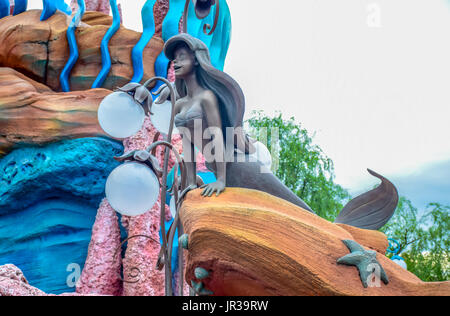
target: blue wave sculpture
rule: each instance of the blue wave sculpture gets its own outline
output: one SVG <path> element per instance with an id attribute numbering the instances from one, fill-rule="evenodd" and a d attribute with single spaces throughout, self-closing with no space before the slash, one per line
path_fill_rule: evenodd
<path id="1" fill-rule="evenodd" d="M 56 5 L 56 8 L 60 11 L 68 15 L 71 15 L 72 13 L 72 11 L 69 5 L 66 4 L 64 0 L 54 0 Z"/>
<path id="2" fill-rule="evenodd" d="M 0 0 L 0 19 L 2 18 L 10 15 L 10 7 L 9 0 Z"/>
<path id="3" fill-rule="evenodd" d="M 45 21 L 46 20 L 55 14 L 56 10 L 57 10 L 55 1 L 53 0 L 43 0 L 43 9 L 40 18 L 41 21 Z"/>
<path id="4" fill-rule="evenodd" d="M 117 0 L 110 0 L 110 5 L 112 10 L 113 16 L 113 21 L 111 26 L 106 33 L 102 40 L 101 44 L 102 64 L 102 68 L 99 74 L 93 84 L 91 88 L 100 88 L 104 82 L 111 68 L 111 58 L 108 47 L 110 41 L 113 35 L 117 32 L 120 27 L 121 17 L 120 19 L 120 14 L 117 3 Z"/>
<path id="5" fill-rule="evenodd" d="M 68 265 L 72 263 L 78 264 L 82 270 L 85 262 L 92 229 L 99 204 L 104 197 L 104 189 L 107 177 L 113 169 L 120 164 L 112 158 L 123 153 L 123 147 L 120 143 L 104 138 L 84 138 L 55 143 L 42 147 L 28 147 L 15 150 L 0 160 L 0 265 L 12 263 L 21 269 L 31 285 L 49 293 L 59 294 L 63 292 L 71 292 L 75 289 L 68 286 L 65 279 L 71 274 L 67 270 Z"/>
<path id="6" fill-rule="evenodd" d="M 153 12 L 153 8 L 157 0 L 147 0 L 143 7 L 141 12 L 143 27 L 143 31 L 140 39 L 132 50 L 132 59 L 133 69 L 134 73 L 131 82 L 140 82 L 142 79 L 144 74 L 143 55 L 143 51 L 146 46 L 155 33 L 155 25 Z"/>
<path id="7" fill-rule="evenodd" d="M 231 17 L 229 8 L 227 4 L 226 0 L 215 0 L 220 2 L 220 8 L 218 24 L 216 30 L 212 35 L 208 35 L 203 32 L 204 25 L 206 24 L 213 25 L 215 15 L 216 5 L 212 6 L 210 14 L 205 19 L 201 20 L 197 19 L 193 3 L 189 6 L 188 21 L 188 33 L 193 36 L 202 40 L 208 47 L 210 52 L 212 64 L 218 69 L 223 70 L 226 56 L 228 51 L 231 35 Z M 185 0 L 170 0 L 170 7 L 162 26 L 162 37 L 165 42 L 173 36 L 179 33 L 179 23 L 184 11 Z"/>
<path id="8" fill-rule="evenodd" d="M 13 10 L 13 15 L 17 15 L 26 11 L 28 3 L 28 0 L 15 0 L 14 11 Z"/>
<path id="9" fill-rule="evenodd" d="M 195 15 L 194 5 L 190 4 L 188 19 L 188 33 L 202 40 L 207 45 L 210 50 L 212 64 L 217 68 L 223 70 L 224 65 L 230 42 L 231 30 L 231 18 L 229 8 L 225 0 L 216 0 L 220 2 L 220 13 L 217 27 L 213 35 L 206 35 L 203 31 L 205 24 L 213 25 L 216 7 L 216 5 L 213 6 L 210 14 L 204 19 L 200 21 Z M 141 38 L 132 51 L 133 75 L 131 82 L 140 82 L 144 76 L 143 51 L 146 46 L 155 32 L 153 9 L 156 0 L 148 0 L 142 9 L 143 31 Z M 185 0 L 170 0 L 169 10 L 162 24 L 162 37 L 165 43 L 170 38 L 179 33 L 179 23 L 183 14 L 185 4 Z M 167 78 L 167 73 L 169 61 L 162 51 L 157 58 L 154 67 L 155 75 Z M 158 82 L 152 91 L 156 91 L 162 83 Z"/>
<path id="10" fill-rule="evenodd" d="M 179 23 L 181 18 L 183 14 L 185 4 L 185 0 L 170 0 L 169 6 L 169 10 L 166 15 L 162 24 L 162 38 L 164 42 L 173 36 L 177 35 L 179 32 Z M 155 61 L 155 75 L 167 78 L 168 66 L 170 62 L 165 55 L 162 51 Z M 161 84 L 160 82 L 153 90 L 155 91 Z"/>
<path id="11" fill-rule="evenodd" d="M 75 31 L 76 27 L 78 27 L 85 12 L 85 0 L 78 0 L 77 2 L 79 8 L 72 20 L 72 21 L 67 30 L 67 37 L 69 45 L 70 55 L 68 60 L 60 76 L 60 80 L 62 91 L 66 92 L 70 92 L 70 88 L 69 79 L 70 73 L 77 60 L 79 56 L 78 48 L 75 35 Z"/>
<path id="12" fill-rule="evenodd" d="M 216 29 L 212 35 L 208 35 L 203 32 L 205 23 L 211 26 L 214 24 L 214 20 L 216 5 L 212 6 L 211 13 L 203 20 L 196 19 L 194 6 L 191 4 L 189 8 L 188 29 L 189 34 L 203 41 L 209 48 L 212 64 L 218 69 L 223 70 L 226 56 L 229 48 L 231 33 L 231 16 L 226 0 L 215 0 L 220 2 L 220 8 L 218 24 Z"/>
<path id="13" fill-rule="evenodd" d="M 164 52 L 161 52 L 155 61 L 154 67 L 155 75 L 156 76 L 167 78 L 168 70 L 168 66 L 170 62 L 165 55 Z M 152 92 L 156 92 L 163 83 L 164 82 L 158 81 L 152 90 Z"/>
<path id="14" fill-rule="evenodd" d="M 169 10 L 162 24 L 162 38 L 165 43 L 169 38 L 171 38 L 179 33 L 179 25 L 181 18 L 183 14 L 185 4 L 185 0 L 170 0 Z"/>
<path id="15" fill-rule="evenodd" d="M 69 15 L 71 14 L 71 10 L 69 6 L 63 1 L 65 0 L 43 0 L 43 8 L 42 13 L 40 18 L 41 22 L 46 20 L 55 14 L 56 11 L 59 10 Z"/>

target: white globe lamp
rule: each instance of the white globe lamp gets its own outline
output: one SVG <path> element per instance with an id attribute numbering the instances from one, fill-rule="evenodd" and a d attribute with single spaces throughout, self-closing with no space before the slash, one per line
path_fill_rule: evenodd
<path id="1" fill-rule="evenodd" d="M 123 215 L 130 216 L 137 216 L 146 212 L 152 208 L 158 199 L 160 188 L 159 182 L 153 171 L 147 166 L 141 163 L 135 162 L 126 162 L 112 171 L 107 180 L 105 191 L 107 199 L 114 210 Z"/>
<path id="2" fill-rule="evenodd" d="M 132 96 L 125 92 L 118 91 L 110 94 L 103 99 L 98 110 L 98 120 L 101 127 L 106 133 L 115 138 L 124 139 L 133 136 L 142 128 L 145 117 L 145 112 L 141 105 L 140 105 L 134 100 Z"/>
<path id="3" fill-rule="evenodd" d="M 153 114 L 151 114 L 151 121 L 153 125 L 158 131 L 164 135 L 168 135 L 169 131 L 170 124 L 172 112 L 172 104 L 170 101 L 166 101 L 161 104 L 157 104 L 158 99 L 152 104 L 152 108 L 151 110 Z M 178 134 L 178 131 L 174 125 L 172 134 Z"/>

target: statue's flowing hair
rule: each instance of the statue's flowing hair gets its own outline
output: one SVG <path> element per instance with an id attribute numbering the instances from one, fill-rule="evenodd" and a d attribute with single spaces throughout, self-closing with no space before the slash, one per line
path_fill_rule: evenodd
<path id="1" fill-rule="evenodd" d="M 174 60 L 174 54 L 177 48 L 184 46 L 191 50 L 194 54 L 198 63 L 196 67 L 196 76 L 199 84 L 204 88 L 212 91 L 216 96 L 218 100 L 220 113 L 222 121 L 222 130 L 225 141 L 231 142 L 226 139 L 226 128 L 233 127 L 235 138 L 233 143 L 236 148 L 246 153 L 253 152 L 254 148 L 246 134 L 243 131 L 243 118 L 245 110 L 245 97 L 238 83 L 228 75 L 214 67 L 211 63 L 209 52 L 207 46 L 200 40 L 185 33 L 182 33 L 173 37 L 167 41 L 164 50 L 166 55 L 170 60 Z M 185 81 L 182 79 L 176 79 L 175 84 L 179 97 L 185 97 L 187 93 Z"/>

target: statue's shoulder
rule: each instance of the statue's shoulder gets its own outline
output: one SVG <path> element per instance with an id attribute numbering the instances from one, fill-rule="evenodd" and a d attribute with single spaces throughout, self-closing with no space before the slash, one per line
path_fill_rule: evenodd
<path id="1" fill-rule="evenodd" d="M 208 106 L 217 106 L 218 104 L 218 99 L 214 92 L 212 90 L 206 89 L 199 95 L 203 105 Z"/>

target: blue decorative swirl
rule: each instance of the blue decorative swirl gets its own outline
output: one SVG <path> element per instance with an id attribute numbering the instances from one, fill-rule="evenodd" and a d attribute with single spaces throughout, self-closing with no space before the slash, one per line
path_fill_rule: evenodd
<path id="1" fill-rule="evenodd" d="M 179 23 L 181 18 L 183 14 L 185 4 L 185 0 L 170 0 L 169 9 L 164 20 L 162 24 L 162 38 L 164 42 L 173 36 L 179 33 Z M 167 78 L 167 74 L 168 66 L 170 62 L 165 55 L 162 51 L 155 61 L 155 75 Z M 162 83 L 158 83 L 153 90 L 153 92 L 157 90 Z"/>
<path id="2" fill-rule="evenodd" d="M 0 0 L 0 19 L 2 18 L 10 15 L 10 7 L 9 0 Z"/>
<path id="3" fill-rule="evenodd" d="M 227 4 L 226 0 L 215 0 L 220 2 L 220 8 L 218 24 L 216 30 L 212 35 L 208 35 L 203 32 L 204 24 L 214 25 L 216 5 L 212 6 L 210 14 L 205 19 L 201 20 L 197 19 L 195 12 L 195 8 L 193 4 L 189 5 L 188 22 L 188 33 L 193 36 L 202 40 L 209 48 L 212 64 L 218 69 L 223 70 L 226 56 L 229 48 L 231 33 L 231 17 L 229 8 Z M 185 0 L 170 0 L 170 7 L 162 26 L 162 37 L 165 42 L 170 38 L 179 33 L 179 23 L 183 14 L 185 2 Z"/>
<path id="4" fill-rule="evenodd" d="M 168 66 L 170 62 L 162 51 L 157 58 L 154 65 L 155 76 L 160 77 L 167 78 L 168 70 Z M 159 81 L 157 83 L 156 81 L 154 88 L 151 90 L 153 93 L 157 91 L 162 84 L 163 86 L 163 82 Z"/>
<path id="5" fill-rule="evenodd" d="M 398 253 L 400 249 L 400 243 L 396 240 L 392 238 L 388 238 L 389 246 L 386 250 L 388 252 L 394 254 L 394 256 L 398 255 Z"/>
<path id="6" fill-rule="evenodd" d="M 15 0 L 14 11 L 13 10 L 13 15 L 17 15 L 26 11 L 28 3 L 28 0 Z"/>
<path id="7" fill-rule="evenodd" d="M 94 82 L 91 88 L 97 88 L 101 87 L 110 71 L 111 67 L 111 59 L 108 47 L 110 41 L 113 35 L 117 32 L 120 27 L 121 20 L 119 11 L 117 3 L 117 0 L 110 0 L 110 5 L 112 10 L 113 16 L 113 22 L 111 26 L 106 33 L 101 43 L 102 65 L 102 69 Z"/>
<path id="8" fill-rule="evenodd" d="M 76 27 L 78 27 L 85 12 L 85 0 L 77 0 L 79 8 L 72 20 L 72 21 L 67 30 L 67 37 L 70 51 L 70 55 L 68 60 L 60 76 L 60 80 L 62 91 L 66 92 L 70 91 L 69 77 L 70 73 L 78 58 L 79 54 L 75 35 L 75 31 Z"/>
<path id="9" fill-rule="evenodd" d="M 68 15 L 71 15 L 72 13 L 72 11 L 69 5 L 66 4 L 64 0 L 54 0 L 55 2 L 56 8 L 61 11 Z"/>
<path id="10" fill-rule="evenodd" d="M 231 17 L 229 8 L 225 0 L 215 0 L 220 2 L 220 10 L 218 23 L 216 29 L 212 35 L 208 35 L 203 32 L 204 26 L 206 24 L 213 25 L 215 15 L 216 5 L 212 6 L 210 14 L 202 20 L 197 19 L 195 13 L 195 9 L 193 5 L 190 5 L 189 12 L 188 33 L 204 42 L 208 46 L 212 64 L 218 69 L 223 70 L 225 59 L 229 48 L 231 33 Z"/>
<path id="11" fill-rule="evenodd" d="M 57 10 L 55 1 L 53 0 L 43 0 L 43 9 L 40 18 L 41 21 L 45 21 L 46 20 L 55 14 L 56 10 Z"/>
<path id="12" fill-rule="evenodd" d="M 65 0 L 43 0 L 43 8 L 42 13 L 40 18 L 41 22 L 46 20 L 55 14 L 56 10 L 59 10 L 69 15 L 71 14 L 71 10 L 69 6 L 63 1 Z"/>
<path id="13" fill-rule="evenodd" d="M 185 4 L 185 0 L 170 0 L 169 10 L 162 24 L 162 37 L 164 42 L 171 38 L 179 33 L 179 25 L 181 18 L 183 14 Z"/>
<path id="14" fill-rule="evenodd" d="M 132 51 L 132 57 L 133 69 L 134 73 L 131 82 L 140 82 L 142 79 L 144 74 L 143 55 L 143 51 L 146 46 L 155 33 L 155 26 L 153 12 L 153 8 L 157 0 L 147 0 L 141 11 L 143 27 L 143 31 L 140 39 Z"/>

